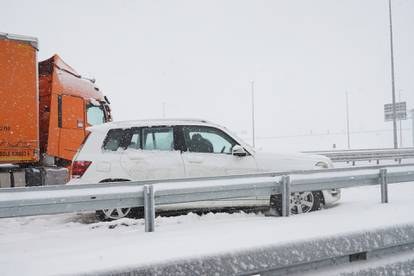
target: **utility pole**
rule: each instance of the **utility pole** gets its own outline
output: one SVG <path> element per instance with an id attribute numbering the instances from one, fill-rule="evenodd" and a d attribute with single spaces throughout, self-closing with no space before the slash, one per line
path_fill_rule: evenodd
<path id="1" fill-rule="evenodd" d="M 395 91 L 395 87 L 394 66 L 394 62 L 393 43 L 393 39 L 392 18 L 392 13 L 391 0 L 388 0 L 389 12 L 389 17 L 390 37 L 390 43 L 391 63 L 391 73 L 392 91 L 392 95 L 393 115 L 393 128 L 394 144 L 394 148 L 397 149 L 398 147 L 397 132 L 396 111 L 396 106 Z"/>
<path id="2" fill-rule="evenodd" d="M 400 117 L 399 122 L 399 126 L 400 132 L 399 130 L 400 134 L 399 132 L 400 136 L 400 142 L 399 146 L 400 148 L 403 147 L 403 137 L 402 132 L 403 134 L 402 125 L 402 120 Z M 399 90 L 398 101 L 399 102 L 401 103 L 401 90 Z"/>
<path id="3" fill-rule="evenodd" d="M 251 109 L 252 115 L 251 113 L 252 125 L 252 144 L 254 148 L 255 146 L 255 123 L 254 100 L 254 81 L 251 81 Z"/>
<path id="4" fill-rule="evenodd" d="M 414 148 L 414 109 L 411 110 L 412 127 L 412 145 Z"/>
<path id="5" fill-rule="evenodd" d="M 350 149 L 350 129 L 349 112 L 349 105 L 348 92 L 346 92 L 346 112 L 347 128 L 347 141 L 348 149 Z"/>
<path id="6" fill-rule="evenodd" d="M 400 140 L 399 147 L 403 147 L 403 132 L 402 125 L 402 121 L 400 118 L 399 123 L 400 132 L 399 130 L 400 134 L 399 132 L 400 136 Z"/>
<path id="7" fill-rule="evenodd" d="M 165 118 L 166 115 L 165 110 L 165 102 L 162 102 L 162 118 Z"/>

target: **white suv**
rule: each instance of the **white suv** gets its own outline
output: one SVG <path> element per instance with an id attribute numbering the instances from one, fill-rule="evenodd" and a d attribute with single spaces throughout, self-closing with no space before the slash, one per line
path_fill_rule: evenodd
<path id="1" fill-rule="evenodd" d="M 322 156 L 299 154 L 274 154 L 257 152 L 225 128 L 202 120 L 145 120 L 137 121 L 113 122 L 95 126 L 89 128 L 90 134 L 74 159 L 70 184 L 139 180 L 213 176 L 251 173 L 268 172 L 274 172 L 328 168 L 332 167 L 332 162 L 327 158 Z M 273 198 L 246 198 L 238 200 L 226 200 L 202 202 L 191 204 L 163 206 L 157 206 L 157 210 L 165 211 L 173 209 L 209 209 L 229 207 L 267 207 L 271 204 L 280 207 L 280 195 Z M 326 190 L 292 194 L 292 213 L 299 213 L 308 212 L 320 208 L 321 204 L 330 204 L 340 199 L 340 190 Z M 137 209 L 132 208 L 119 208 L 111 210 L 102 210 L 97 213 L 101 219 L 116 219 L 126 216 L 137 215 Z"/>

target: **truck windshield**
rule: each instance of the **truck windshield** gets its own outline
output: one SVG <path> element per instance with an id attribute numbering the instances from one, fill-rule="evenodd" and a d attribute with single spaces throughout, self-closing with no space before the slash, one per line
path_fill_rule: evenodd
<path id="1" fill-rule="evenodd" d="M 105 122 L 105 115 L 102 106 L 100 106 L 88 105 L 87 110 L 87 121 L 89 125 L 94 125 L 101 124 Z"/>

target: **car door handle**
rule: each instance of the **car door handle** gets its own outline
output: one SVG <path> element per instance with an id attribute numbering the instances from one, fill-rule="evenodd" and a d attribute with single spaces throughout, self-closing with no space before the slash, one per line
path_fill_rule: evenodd
<path id="1" fill-rule="evenodd" d="M 190 157 L 192 158 L 188 158 L 188 162 L 191 163 L 201 163 L 203 162 L 203 158 L 199 157 Z"/>
<path id="2" fill-rule="evenodd" d="M 130 160 L 143 160 L 144 158 L 141 154 L 137 153 L 128 153 L 128 156 Z"/>

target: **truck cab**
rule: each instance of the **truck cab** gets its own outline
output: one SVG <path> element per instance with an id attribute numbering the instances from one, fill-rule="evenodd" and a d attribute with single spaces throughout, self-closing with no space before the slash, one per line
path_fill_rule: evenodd
<path id="1" fill-rule="evenodd" d="M 37 39 L 32 37 L 0 33 L 0 183 L 0 187 L 29 186 L 63 183 L 68 180 L 68 172 L 73 158 L 88 134 L 87 127 L 94 125 L 112 121 L 111 111 L 107 97 L 95 86 L 95 80 L 83 77 L 57 55 L 38 63 L 37 59 L 38 43 Z M 66 174 L 58 179 L 54 177 L 47 177 L 57 175 L 66 170 Z"/>
<path id="2" fill-rule="evenodd" d="M 39 104 L 40 146 L 40 151 L 43 155 L 40 159 L 48 164 L 53 163 L 60 166 L 68 166 L 88 133 L 86 127 L 111 121 L 112 119 L 108 100 L 95 85 L 94 80 L 82 78 L 73 68 L 68 65 L 58 56 L 54 55 L 53 57 L 39 63 Z"/>

